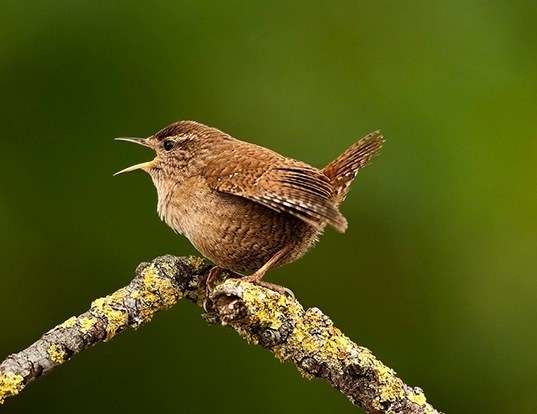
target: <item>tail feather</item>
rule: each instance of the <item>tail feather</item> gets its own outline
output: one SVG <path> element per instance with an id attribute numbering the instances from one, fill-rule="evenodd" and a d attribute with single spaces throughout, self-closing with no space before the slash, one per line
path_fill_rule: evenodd
<path id="1" fill-rule="evenodd" d="M 384 139 L 379 130 L 368 134 L 350 147 L 321 171 L 331 180 L 334 191 L 334 201 L 338 204 L 344 201 L 349 190 L 350 185 L 356 176 L 359 170 L 368 164 L 375 155 L 377 155 L 384 142 Z"/>

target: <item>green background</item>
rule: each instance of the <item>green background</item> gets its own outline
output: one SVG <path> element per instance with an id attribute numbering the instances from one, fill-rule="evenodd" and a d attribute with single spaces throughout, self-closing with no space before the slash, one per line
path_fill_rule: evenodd
<path id="1" fill-rule="evenodd" d="M 345 236 L 329 230 L 315 249 L 298 262 L 271 273 L 268 279 L 290 287 L 305 306 L 317 306 L 330 315 L 341 329 L 395 369 L 409 384 L 422 386 L 432 404 L 449 413 L 534 413 L 537 402 L 536 382 L 537 136 L 537 7 L 535 1 L 227 1 L 1 1 L 0 34 L 0 260 L 0 358 L 25 347 L 53 325 L 87 309 L 91 300 L 127 284 L 137 263 L 165 253 L 183 255 L 196 253 L 186 240 L 173 234 L 157 217 L 155 192 L 147 176 L 140 173 L 112 178 L 112 172 L 153 157 L 142 148 L 113 142 L 113 136 L 146 136 L 177 119 L 193 119 L 321 167 L 366 132 L 380 128 L 388 138 L 382 156 L 360 174 L 342 210 L 351 224 Z M 322 382 L 302 380 L 291 365 L 277 363 L 269 352 L 246 344 L 232 330 L 206 325 L 196 307 L 186 302 L 158 316 L 151 324 L 83 353 L 0 408 L 7 413 L 93 413 L 97 412 L 232 413 L 357 412 L 345 398 Z"/>

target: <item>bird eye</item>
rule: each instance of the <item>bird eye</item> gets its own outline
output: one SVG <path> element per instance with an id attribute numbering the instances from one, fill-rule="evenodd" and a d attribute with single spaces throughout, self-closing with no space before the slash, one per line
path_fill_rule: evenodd
<path id="1" fill-rule="evenodd" d="M 163 148 L 167 151 L 170 151 L 174 146 L 174 142 L 171 140 L 165 140 L 163 144 Z"/>

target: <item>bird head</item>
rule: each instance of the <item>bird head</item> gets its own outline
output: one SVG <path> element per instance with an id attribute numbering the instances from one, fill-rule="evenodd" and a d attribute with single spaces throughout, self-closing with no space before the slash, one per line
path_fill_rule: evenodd
<path id="1" fill-rule="evenodd" d="M 178 121 L 162 129 L 156 133 L 146 138 L 122 137 L 115 140 L 130 142 L 147 147 L 155 151 L 156 155 L 153 160 L 137 164 L 126 168 L 114 174 L 117 175 L 137 170 L 141 170 L 147 172 L 155 181 L 168 178 L 178 173 L 187 166 L 193 157 L 198 153 L 202 143 L 206 142 L 213 134 L 214 129 L 193 121 Z"/>

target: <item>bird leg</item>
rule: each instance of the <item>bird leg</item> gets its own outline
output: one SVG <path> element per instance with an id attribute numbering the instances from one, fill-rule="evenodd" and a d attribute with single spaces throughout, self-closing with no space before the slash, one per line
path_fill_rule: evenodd
<path id="1" fill-rule="evenodd" d="M 273 283 L 267 282 L 262 280 L 267 271 L 274 267 L 283 256 L 289 251 L 289 247 L 285 247 L 280 250 L 273 256 L 260 268 L 256 272 L 251 275 L 242 278 L 241 280 L 259 285 L 260 286 L 267 288 L 283 295 L 284 294 L 288 295 L 294 298 L 294 293 L 289 289 Z"/>

